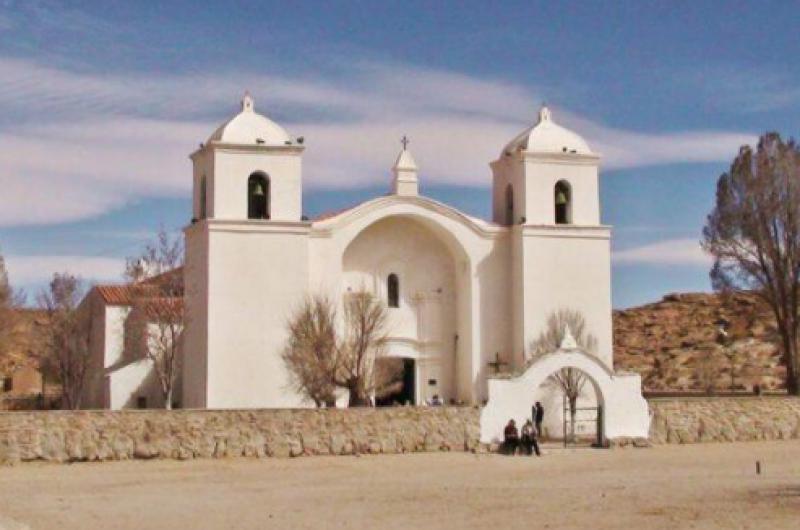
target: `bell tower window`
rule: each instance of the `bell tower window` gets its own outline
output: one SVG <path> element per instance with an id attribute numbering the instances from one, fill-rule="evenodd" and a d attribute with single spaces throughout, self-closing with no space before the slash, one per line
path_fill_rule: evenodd
<path id="1" fill-rule="evenodd" d="M 512 184 L 508 184 L 506 188 L 505 197 L 505 203 L 506 208 L 505 213 L 505 220 L 507 225 L 511 225 L 514 224 L 514 196 Z"/>
<path id="2" fill-rule="evenodd" d="M 388 306 L 391 308 L 395 308 L 399 307 L 399 298 L 400 292 L 399 279 L 397 275 L 393 273 L 390 273 L 387 279 L 387 296 Z"/>
<path id="3" fill-rule="evenodd" d="M 270 182 L 268 177 L 264 174 L 259 172 L 251 175 L 248 180 L 248 219 L 270 219 Z"/>
<path id="4" fill-rule="evenodd" d="M 568 183 L 562 180 L 555 185 L 554 191 L 555 213 L 555 224 L 569 224 L 572 222 L 571 199 L 571 189 Z"/>
<path id="5" fill-rule="evenodd" d="M 205 175 L 200 177 L 199 202 L 199 219 L 205 219 L 207 215 L 207 180 Z"/>

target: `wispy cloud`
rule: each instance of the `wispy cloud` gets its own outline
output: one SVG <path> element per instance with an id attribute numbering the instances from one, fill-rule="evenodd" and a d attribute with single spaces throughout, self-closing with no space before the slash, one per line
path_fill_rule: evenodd
<path id="1" fill-rule="evenodd" d="M 0 225 L 62 222 L 94 216 L 142 197 L 187 195 L 191 178 L 187 156 L 226 116 L 236 111 L 236 102 L 245 86 L 255 94 L 258 109 L 285 125 L 292 133 L 306 136 L 304 176 L 306 187 L 350 187 L 385 182 L 401 136 L 408 133 L 425 182 L 481 186 L 491 183 L 487 163 L 496 158 L 503 145 L 533 120 L 539 100 L 535 87 L 522 87 L 506 81 L 478 78 L 456 73 L 402 65 L 361 62 L 350 66 L 346 76 L 338 79 L 299 78 L 230 72 L 208 75 L 102 75 L 69 71 L 24 60 L 0 58 L 0 184 Z M 603 156 L 605 169 L 729 159 L 741 144 L 753 141 L 753 136 L 736 132 L 712 131 L 649 134 L 618 130 L 556 108 L 555 117 L 580 131 Z"/>
<path id="2" fill-rule="evenodd" d="M 5 259 L 10 281 L 13 285 L 26 287 L 44 284 L 51 278 L 54 272 L 67 272 L 77 275 L 90 282 L 99 282 L 104 281 L 121 282 L 125 264 L 124 260 L 115 258 L 87 256 L 53 255 L 7 255 Z"/>
<path id="3" fill-rule="evenodd" d="M 712 66 L 706 65 L 702 70 L 687 72 L 677 72 L 670 76 L 673 81 L 687 85 L 705 99 L 709 105 L 737 112 L 766 112 L 784 109 L 800 103 L 800 90 L 795 79 L 787 73 L 772 70 L 765 67 L 755 67 L 743 68 L 738 65 L 720 65 Z"/>
<path id="4" fill-rule="evenodd" d="M 669 266 L 710 266 L 712 261 L 711 257 L 703 251 L 697 239 L 685 238 L 681 239 L 674 239 L 661 241 L 627 249 L 617 250 L 612 253 L 612 263 L 623 265 L 635 264 Z"/>

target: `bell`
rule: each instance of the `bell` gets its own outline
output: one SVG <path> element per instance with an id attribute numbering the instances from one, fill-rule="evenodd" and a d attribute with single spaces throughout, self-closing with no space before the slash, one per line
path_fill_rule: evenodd
<path id="1" fill-rule="evenodd" d="M 253 195 L 256 196 L 264 196 L 264 191 L 263 187 L 261 183 L 256 183 L 256 184 L 253 191 Z"/>
<path id="2" fill-rule="evenodd" d="M 566 195 L 563 191 L 559 190 L 556 195 L 556 198 L 555 203 L 560 206 L 562 205 L 566 205 L 568 201 Z"/>

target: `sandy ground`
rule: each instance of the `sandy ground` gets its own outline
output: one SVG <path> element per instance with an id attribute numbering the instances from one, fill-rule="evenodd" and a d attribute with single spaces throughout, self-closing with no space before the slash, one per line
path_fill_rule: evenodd
<path id="1" fill-rule="evenodd" d="M 458 453 L 352 457 L 322 457 L 276 460 L 201 460 L 186 462 L 164 461 L 74 464 L 29 464 L 0 469 L 0 528 L 113 528 L 117 529 L 166 528 L 287 528 L 454 529 L 542 528 L 633 529 L 737 528 L 800 529 L 800 442 L 777 442 L 658 447 L 651 449 L 602 450 L 584 449 L 559 450 L 551 447 L 542 458 L 477 455 Z M 756 459 L 762 461 L 762 475 L 755 475 Z"/>

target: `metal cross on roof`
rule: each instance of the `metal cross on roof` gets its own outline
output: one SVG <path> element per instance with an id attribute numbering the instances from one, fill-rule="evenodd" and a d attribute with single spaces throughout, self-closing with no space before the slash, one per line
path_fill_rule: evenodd
<path id="1" fill-rule="evenodd" d="M 499 373 L 502 367 L 508 364 L 507 362 L 500 360 L 499 353 L 495 353 L 495 360 L 487 363 L 487 365 L 494 369 L 495 374 Z"/>
<path id="2" fill-rule="evenodd" d="M 403 145 L 403 150 L 407 150 L 407 146 L 410 141 L 407 137 L 408 136 L 404 135 L 401 140 L 401 144 Z"/>

